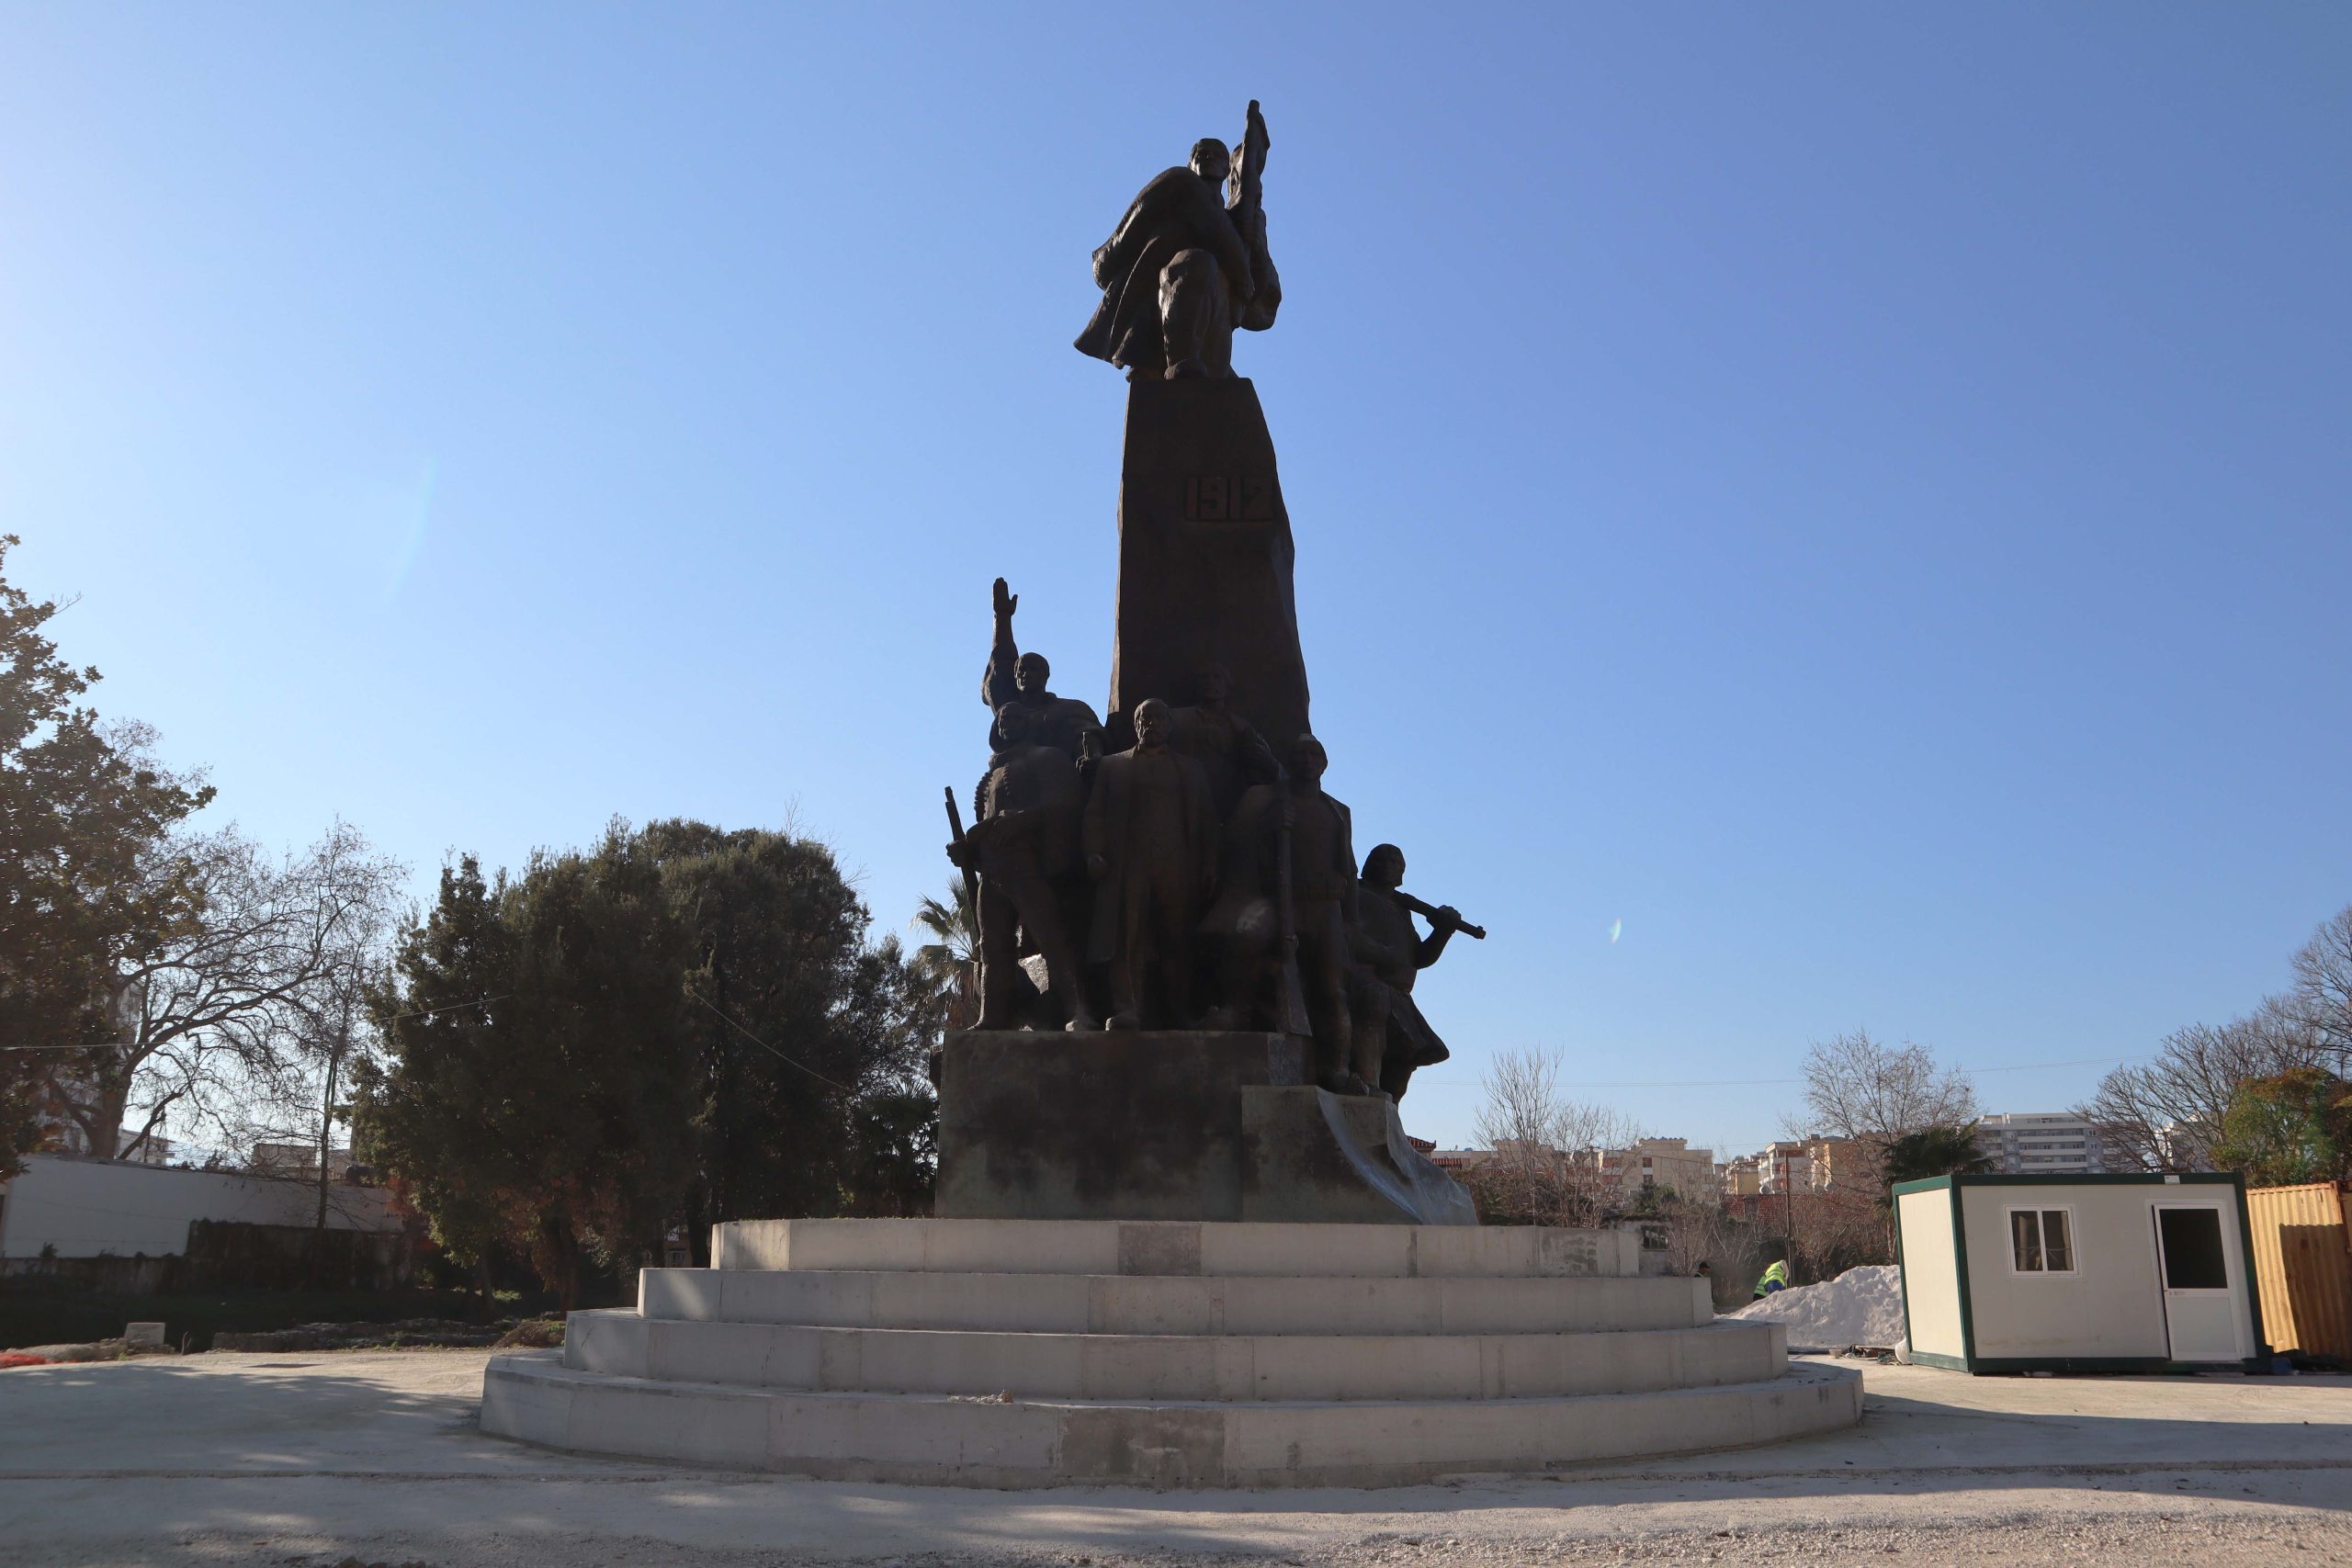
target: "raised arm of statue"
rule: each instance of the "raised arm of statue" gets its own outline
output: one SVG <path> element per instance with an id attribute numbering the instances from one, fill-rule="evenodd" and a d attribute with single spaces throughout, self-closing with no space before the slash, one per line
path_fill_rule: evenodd
<path id="1" fill-rule="evenodd" d="M 1257 99 L 1249 103 L 1245 132 L 1233 171 L 1233 190 L 1227 205 L 1238 212 L 1257 212 L 1262 205 L 1262 175 L 1271 141 Z"/>
<path id="2" fill-rule="evenodd" d="M 1243 330 L 1262 331 L 1272 326 L 1281 300 L 1281 284 L 1268 247 L 1266 220 L 1262 207 L 1262 175 L 1270 141 L 1258 100 L 1250 101 L 1247 127 L 1231 172 L 1227 211 L 1239 242 L 1248 254 L 1252 288 L 1236 313 L 1234 325 Z"/>
<path id="3" fill-rule="evenodd" d="M 1010 592 L 1006 580 L 998 578 L 993 586 L 994 632 L 990 656 L 984 671 L 983 702 L 992 712 L 1012 701 L 1018 692 L 1014 675 L 1019 654 L 1012 632 L 1012 617 L 1017 606 L 1017 595 Z"/>

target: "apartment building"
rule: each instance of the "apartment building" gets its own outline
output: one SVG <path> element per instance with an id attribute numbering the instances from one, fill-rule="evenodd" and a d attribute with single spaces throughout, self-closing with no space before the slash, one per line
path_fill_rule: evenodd
<path id="1" fill-rule="evenodd" d="M 1629 1147 L 1599 1151 L 1600 1163 L 1606 1178 L 1612 1183 L 1623 1201 L 1631 1202 L 1643 1191 L 1670 1192 L 1687 1201 L 1712 1201 L 1721 1194 L 1713 1149 L 1690 1149 L 1685 1138 L 1644 1138 Z"/>
<path id="2" fill-rule="evenodd" d="M 1809 1190 L 1815 1186 L 1812 1149 L 1814 1140 L 1774 1141 L 1757 1157 L 1760 1167 L 1758 1191 L 1768 1194 Z"/>
<path id="3" fill-rule="evenodd" d="M 2099 1126 L 2070 1112 L 1995 1114 L 1980 1118 L 1975 1130 L 1979 1145 L 1996 1171 L 2012 1174 L 2104 1174 L 2127 1168 L 2121 1163 L 2110 1166 Z"/>

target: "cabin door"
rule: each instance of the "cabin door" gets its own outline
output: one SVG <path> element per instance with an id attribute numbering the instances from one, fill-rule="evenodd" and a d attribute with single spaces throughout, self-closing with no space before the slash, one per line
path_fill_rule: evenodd
<path id="1" fill-rule="evenodd" d="M 2224 1240 L 2226 1231 L 2219 1204 L 2160 1203 L 2154 1212 L 2170 1359 L 2180 1362 L 2228 1362 L 2242 1359 L 2231 1260 Z"/>

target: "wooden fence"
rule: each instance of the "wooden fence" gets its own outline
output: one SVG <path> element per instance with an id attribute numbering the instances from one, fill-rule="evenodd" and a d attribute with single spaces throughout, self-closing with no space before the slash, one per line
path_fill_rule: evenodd
<path id="1" fill-rule="evenodd" d="M 2275 1349 L 2352 1364 L 2352 1196 L 2346 1183 L 2327 1182 L 2295 1186 L 2249 1189 L 2246 1194 L 2266 1338 Z"/>

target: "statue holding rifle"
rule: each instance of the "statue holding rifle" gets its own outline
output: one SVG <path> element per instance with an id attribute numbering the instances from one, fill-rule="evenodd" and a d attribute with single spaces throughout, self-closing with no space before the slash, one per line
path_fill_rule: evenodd
<path id="1" fill-rule="evenodd" d="M 1484 940 L 1485 929 L 1465 921 L 1452 906 L 1431 906 L 1401 890 L 1407 864 L 1401 850 L 1384 842 L 1365 855 L 1350 933 L 1352 1071 L 1400 1101 L 1416 1069 L 1447 1060 L 1450 1051 L 1419 1011 L 1411 995 L 1417 972 L 1436 964 L 1456 931 Z M 1417 935 L 1411 919 L 1417 912 L 1430 922 L 1428 937 Z"/>
<path id="2" fill-rule="evenodd" d="M 1230 378 L 1233 331 L 1264 331 L 1272 324 L 1281 300 L 1281 287 L 1268 248 L 1261 182 L 1270 142 L 1258 102 L 1252 99 L 1238 155 L 1213 137 L 1195 142 L 1188 165 L 1165 170 L 1138 193 L 1109 240 L 1093 253 L 1093 276 L 1104 296 L 1075 345 L 1082 352 L 1128 370 L 1130 380 Z"/>

